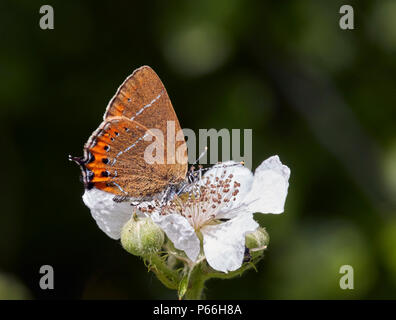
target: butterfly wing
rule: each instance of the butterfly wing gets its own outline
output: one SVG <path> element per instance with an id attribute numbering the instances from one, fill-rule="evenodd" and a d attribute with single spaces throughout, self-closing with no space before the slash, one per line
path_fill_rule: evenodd
<path id="1" fill-rule="evenodd" d="M 180 125 L 168 95 L 164 86 L 157 74 L 148 66 L 142 66 L 134 71 L 123 83 L 118 89 L 114 97 L 111 99 L 104 115 L 104 120 L 113 116 L 123 116 L 127 118 L 138 122 L 150 129 L 155 128 L 163 130 L 167 128 L 167 121 L 174 121 L 176 132 L 181 129 Z"/>
<path id="2" fill-rule="evenodd" d="M 151 155 L 146 153 L 150 145 L 157 141 L 159 144 L 163 144 L 162 137 L 157 136 L 150 130 L 136 121 L 123 117 L 111 117 L 102 123 L 85 146 L 92 160 L 84 166 L 90 173 L 90 186 L 119 196 L 123 196 L 135 198 L 147 198 L 159 193 L 165 189 L 168 184 L 173 183 L 177 183 L 183 180 L 185 176 L 184 164 L 166 160 L 168 151 L 165 144 L 163 147 L 164 154 L 163 159 L 163 163 L 150 163 L 151 158 L 146 157 Z"/>
<path id="3" fill-rule="evenodd" d="M 175 151 L 185 149 L 185 154 L 180 156 L 177 162 L 182 165 L 176 166 L 177 174 L 184 177 L 187 171 L 188 158 L 187 155 L 187 146 L 185 142 L 179 122 L 165 87 L 160 79 L 153 69 L 148 66 L 142 66 L 134 71 L 122 84 L 118 89 L 115 95 L 110 101 L 104 115 L 104 120 L 116 116 L 121 116 L 137 122 L 149 129 L 159 129 L 163 135 L 165 143 L 173 143 Z M 168 159 L 171 163 L 175 163 L 174 154 L 169 149 Z M 178 132 L 183 136 L 176 139 Z"/>
<path id="4" fill-rule="evenodd" d="M 109 103 L 104 116 L 104 120 L 85 145 L 83 158 L 70 158 L 81 166 L 84 183 L 87 189 L 94 187 L 116 195 L 137 198 L 149 197 L 164 190 L 168 184 L 181 182 L 185 177 L 187 170 L 187 147 L 176 115 L 164 86 L 154 71 L 149 66 L 143 66 L 135 71 L 125 80 Z M 145 158 L 145 152 L 154 139 L 160 139 L 159 144 L 164 152 L 163 161 L 159 163 L 148 163 Z"/>

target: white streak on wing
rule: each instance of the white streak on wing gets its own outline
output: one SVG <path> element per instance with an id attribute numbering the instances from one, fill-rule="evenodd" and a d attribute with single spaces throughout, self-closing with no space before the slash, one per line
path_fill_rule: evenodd
<path id="1" fill-rule="evenodd" d="M 150 103 L 142 107 L 135 115 L 136 116 L 131 117 L 131 120 L 133 120 L 139 115 L 147 108 L 151 107 L 162 95 L 164 91 L 163 89 L 158 95 L 158 96 L 153 99 Z"/>
<path id="2" fill-rule="evenodd" d="M 145 134 L 145 135 L 141 137 L 133 144 L 125 149 L 123 152 L 127 152 L 128 151 L 136 145 L 136 144 L 147 136 L 147 134 Z"/>
<path id="3" fill-rule="evenodd" d="M 114 182 L 111 182 L 118 187 L 120 191 L 124 193 L 124 194 L 128 194 L 128 193 L 124 191 L 120 185 Z"/>
<path id="4" fill-rule="evenodd" d="M 123 152 L 124 151 L 120 151 L 116 156 L 117 159 Z"/>
<path id="5" fill-rule="evenodd" d="M 116 156 L 113 161 L 111 165 L 114 165 L 115 162 L 117 157 L 125 152 L 129 151 L 132 148 L 140 141 L 145 138 L 148 134 L 148 132 L 141 137 L 134 142 L 136 143 L 134 143 L 128 147 L 123 151 L 120 151 Z M 128 193 L 124 191 L 120 185 L 113 181 L 112 182 L 113 184 L 118 187 L 119 190 L 125 194 L 128 195 Z M 117 170 L 115 170 L 115 176 L 113 177 L 117 177 L 118 175 Z"/>
<path id="6" fill-rule="evenodd" d="M 115 163 L 117 158 L 124 153 L 128 151 L 135 146 L 136 146 L 136 144 L 147 136 L 148 135 L 147 133 L 138 139 L 131 145 L 124 150 L 119 152 L 113 160 L 112 164 L 111 165 L 112 167 Z"/>

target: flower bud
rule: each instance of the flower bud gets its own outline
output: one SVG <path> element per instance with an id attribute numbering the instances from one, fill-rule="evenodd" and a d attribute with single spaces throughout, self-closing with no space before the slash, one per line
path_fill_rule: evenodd
<path id="1" fill-rule="evenodd" d="M 144 257 L 148 257 L 153 254 L 160 250 L 164 242 L 164 233 L 161 228 L 152 221 L 151 218 L 138 218 L 137 216 L 133 216 L 123 227 L 121 233 L 121 243 L 124 249 L 130 253 L 134 255 Z"/>
<path id="2" fill-rule="evenodd" d="M 259 227 L 254 231 L 250 233 L 247 234 L 245 240 L 245 244 L 248 249 L 257 249 L 262 250 L 266 248 L 266 247 L 269 243 L 269 236 L 265 229 L 266 228 Z"/>

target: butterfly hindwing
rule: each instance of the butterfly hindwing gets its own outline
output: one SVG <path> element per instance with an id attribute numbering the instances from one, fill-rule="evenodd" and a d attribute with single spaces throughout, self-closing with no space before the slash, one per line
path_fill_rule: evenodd
<path id="1" fill-rule="evenodd" d="M 93 160 L 85 166 L 93 175 L 91 180 L 92 186 L 115 195 L 136 198 L 150 197 L 164 190 L 168 184 L 179 182 L 184 179 L 185 174 L 180 164 L 175 163 L 167 164 L 167 150 L 165 144 L 162 149 L 164 152 L 164 163 L 149 163 L 145 157 L 145 153 L 149 145 L 159 138 L 144 126 L 137 122 L 123 117 L 113 117 L 103 122 L 90 140 L 86 147 Z"/>

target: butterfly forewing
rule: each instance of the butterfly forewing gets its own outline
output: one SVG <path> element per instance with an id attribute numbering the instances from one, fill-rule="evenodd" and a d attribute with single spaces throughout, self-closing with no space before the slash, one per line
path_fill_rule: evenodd
<path id="1" fill-rule="evenodd" d="M 104 120 L 109 117 L 114 116 L 123 116 L 127 118 L 138 122 L 148 128 L 157 128 L 162 130 L 166 130 L 168 121 L 175 121 L 176 131 L 180 130 L 180 125 L 168 95 L 164 86 L 157 74 L 148 66 L 143 66 L 133 72 L 124 82 L 119 88 L 116 94 L 111 100 L 104 115 Z"/>

